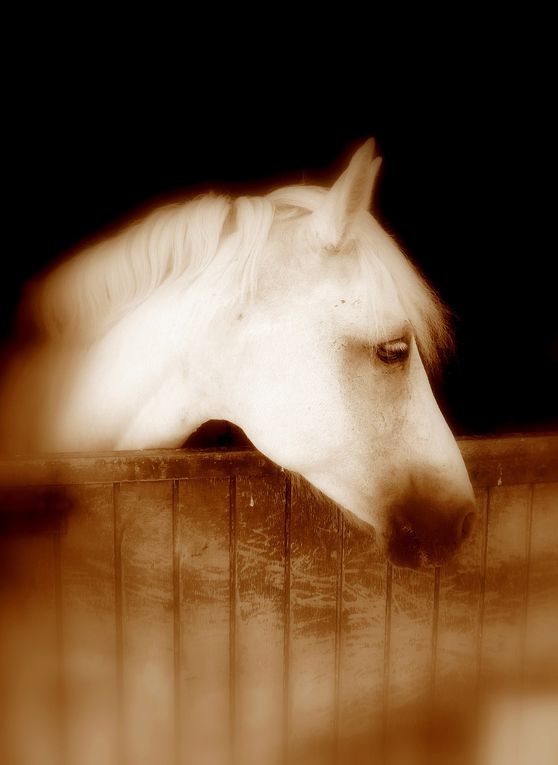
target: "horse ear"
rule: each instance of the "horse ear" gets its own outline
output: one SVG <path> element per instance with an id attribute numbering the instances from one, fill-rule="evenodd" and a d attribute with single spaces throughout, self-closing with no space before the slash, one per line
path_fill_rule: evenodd
<path id="1" fill-rule="evenodd" d="M 355 152 L 347 168 L 335 182 L 328 192 L 322 205 L 313 215 L 315 230 L 324 248 L 332 250 L 338 249 L 342 244 L 348 228 L 355 215 L 360 211 L 369 207 L 373 189 L 381 162 L 381 157 L 374 157 L 375 144 L 374 139 L 369 139 Z"/>

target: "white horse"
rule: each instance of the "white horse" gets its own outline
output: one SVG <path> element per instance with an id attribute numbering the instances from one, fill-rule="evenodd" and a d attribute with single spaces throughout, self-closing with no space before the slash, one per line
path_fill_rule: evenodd
<path id="1" fill-rule="evenodd" d="M 4 451 L 21 452 L 177 447 L 207 419 L 226 419 L 240 426 L 263 454 L 290 471 L 295 471 L 344 508 L 372 526 L 395 564 L 440 563 L 469 534 L 474 516 L 473 493 L 459 449 L 433 397 L 425 368 L 435 366 L 448 341 L 444 310 L 434 294 L 368 210 L 380 159 L 374 156 L 374 141 L 368 141 L 355 153 L 348 167 L 330 189 L 302 185 L 281 188 L 261 197 L 231 198 L 211 195 L 157 209 L 140 222 L 64 261 L 29 288 L 22 315 L 29 340 L 14 355 L 4 383 L 0 404 Z"/>

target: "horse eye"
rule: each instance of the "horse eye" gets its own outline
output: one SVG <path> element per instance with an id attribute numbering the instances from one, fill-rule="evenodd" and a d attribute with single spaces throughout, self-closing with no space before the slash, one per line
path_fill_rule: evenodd
<path id="1" fill-rule="evenodd" d="M 403 338 L 399 338 L 397 339 L 388 341 L 380 344 L 375 347 L 376 353 L 381 362 L 387 364 L 392 364 L 403 361 L 408 357 L 409 351 L 409 342 Z"/>

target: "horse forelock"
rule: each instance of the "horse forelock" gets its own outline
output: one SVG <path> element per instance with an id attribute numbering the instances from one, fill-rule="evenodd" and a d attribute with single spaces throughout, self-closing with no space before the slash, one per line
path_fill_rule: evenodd
<path id="1" fill-rule="evenodd" d="M 260 257 L 274 222 L 288 223 L 317 210 L 327 190 L 313 186 L 298 185 L 280 188 L 265 196 L 232 198 L 207 194 L 190 201 L 161 207 L 114 236 L 82 251 L 65 261 L 33 285 L 28 294 L 23 313 L 24 319 L 49 339 L 62 342 L 91 342 L 162 286 L 179 279 L 187 286 L 220 256 L 233 258 L 236 264 L 234 271 L 239 302 L 252 298 L 257 291 Z M 353 227 L 353 246 L 371 284 L 378 280 L 380 267 L 387 269 L 396 287 L 402 306 L 414 328 L 416 339 L 425 363 L 432 367 L 439 362 L 441 353 L 451 344 L 446 311 L 434 292 L 380 226 L 371 237 L 369 226 L 357 221 Z"/>

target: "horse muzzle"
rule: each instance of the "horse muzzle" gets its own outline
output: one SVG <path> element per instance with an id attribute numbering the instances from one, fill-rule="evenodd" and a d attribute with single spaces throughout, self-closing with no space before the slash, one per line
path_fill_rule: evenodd
<path id="1" fill-rule="evenodd" d="M 392 509 L 384 536 L 385 545 L 388 558 L 394 565 L 416 569 L 422 566 L 434 566 L 441 565 L 455 554 L 465 540 L 471 536 L 476 523 L 476 508 L 472 500 L 456 504 L 445 504 L 441 506 L 434 502 L 423 502 L 413 499 Z"/>

